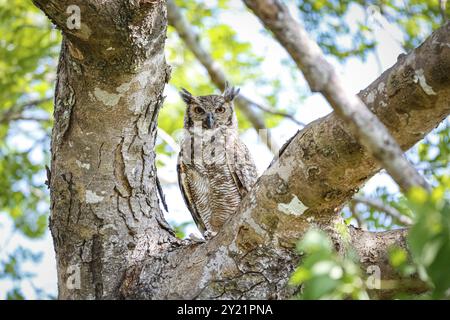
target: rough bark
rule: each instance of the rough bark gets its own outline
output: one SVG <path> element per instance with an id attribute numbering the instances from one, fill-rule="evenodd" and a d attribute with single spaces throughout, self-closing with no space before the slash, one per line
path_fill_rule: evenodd
<path id="1" fill-rule="evenodd" d="M 405 157 L 401 149 L 380 120 L 371 112 L 360 98 L 352 94 L 343 86 L 342 81 L 332 65 L 326 59 L 317 43 L 308 35 L 306 30 L 291 16 L 288 7 L 278 0 L 244 0 L 245 4 L 256 14 L 267 29 L 271 30 L 276 38 L 290 54 L 292 58 L 303 73 L 312 91 L 321 92 L 338 115 L 342 118 L 361 144 L 376 158 L 398 184 L 403 191 L 407 191 L 413 187 L 422 187 L 429 190 L 430 186 Z M 432 89 L 426 94 L 435 94 Z M 415 75 L 419 76 L 418 70 Z"/>
<path id="2" fill-rule="evenodd" d="M 63 38 L 55 92 L 54 126 L 52 134 L 51 176 L 50 180 L 51 206 L 50 225 L 56 251 L 59 299 L 93 299 L 116 298 L 126 268 L 147 256 L 163 250 L 162 242 L 171 235 L 162 217 L 157 198 L 154 144 L 156 133 L 158 111 L 163 102 L 162 92 L 169 75 L 169 69 L 165 62 L 164 45 L 166 30 L 166 9 L 164 1 L 52 1 L 36 0 L 35 2 L 63 32 Z M 80 6 L 81 20 L 81 29 L 69 30 L 66 25 L 67 7 L 74 4 Z"/>
<path id="3" fill-rule="evenodd" d="M 218 235 L 207 243 L 182 246 L 171 252 L 148 259 L 143 263 L 130 268 L 121 291 L 125 298 L 167 298 L 288 298 L 295 290 L 287 286 L 288 277 L 300 259 L 293 248 L 296 242 L 309 228 L 314 227 L 327 231 L 331 236 L 338 251 L 343 253 L 346 246 L 352 246 L 358 251 L 363 265 L 373 264 L 380 267 L 382 280 L 398 280 L 399 276 L 387 265 L 387 250 L 392 245 L 405 246 L 405 230 L 400 230 L 383 233 L 370 233 L 345 227 L 340 215 L 341 208 L 366 181 L 381 169 L 378 162 L 361 146 L 337 114 L 333 113 L 312 123 L 294 136 L 283 149 L 279 158 L 274 161 L 242 203 L 236 214 Z M 421 46 L 406 56 L 399 57 L 398 62 L 358 95 L 364 101 L 390 131 L 403 150 L 409 149 L 442 121 L 450 112 L 450 23 L 428 38 Z M 430 96 L 425 89 L 432 88 L 436 94 Z M 422 80 L 417 80 L 418 69 L 423 76 Z M 419 288 L 411 288 L 419 291 L 424 286 L 419 283 Z"/>
<path id="4" fill-rule="evenodd" d="M 216 237 L 205 243 L 181 242 L 174 237 L 164 220 L 157 199 L 154 154 L 158 110 L 162 104 L 162 91 L 169 74 L 163 55 L 166 22 L 165 1 L 78 1 L 83 17 L 81 30 L 68 30 L 65 26 L 65 8 L 74 1 L 34 0 L 64 33 L 56 90 L 50 183 L 51 191 L 51 227 L 57 258 L 59 299 L 143 298 L 288 298 L 295 290 L 286 285 L 289 276 L 300 258 L 294 250 L 295 243 L 309 228 L 316 227 L 326 231 L 332 236 L 337 250 L 343 253 L 345 246 L 354 246 L 364 262 L 382 265 L 384 279 L 397 277 L 385 262 L 386 250 L 390 243 L 404 244 L 404 231 L 395 231 L 385 234 L 362 233 L 345 227 L 339 213 L 342 207 L 365 181 L 381 169 L 378 164 L 357 142 L 340 119 L 333 114 L 313 122 L 293 137 L 243 201 L 237 213 Z M 388 128 L 404 150 L 410 148 L 450 113 L 450 28 L 448 24 L 435 33 L 420 47 L 399 61 L 359 95 Z M 429 95 L 424 92 L 424 83 L 433 89 L 436 95 Z M 415 77 L 416 70 L 421 70 L 422 78 Z"/>
<path id="5" fill-rule="evenodd" d="M 382 277 L 379 283 L 379 289 L 370 290 L 373 297 L 377 297 L 381 299 L 388 299 L 394 297 L 396 293 L 403 292 L 407 292 L 411 294 L 416 293 L 422 293 L 429 289 L 426 283 L 422 282 L 416 274 L 410 277 L 403 278 L 390 266 L 389 259 L 390 248 L 395 247 L 408 251 L 408 245 L 406 240 L 407 234 L 407 229 L 380 232 L 371 232 L 350 226 L 349 229 L 351 240 L 351 246 L 360 257 L 360 262 L 363 269 L 368 275 L 375 276 L 378 272 Z M 377 285 L 374 282 L 370 285 Z"/>

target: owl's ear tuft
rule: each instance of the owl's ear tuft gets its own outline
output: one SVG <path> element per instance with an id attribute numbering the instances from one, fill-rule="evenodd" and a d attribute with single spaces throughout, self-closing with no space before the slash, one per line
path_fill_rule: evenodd
<path id="1" fill-rule="evenodd" d="M 195 99 L 190 92 L 183 88 L 182 87 L 180 92 L 179 92 L 182 99 L 186 104 L 191 104 Z"/>
<path id="2" fill-rule="evenodd" d="M 239 88 L 231 87 L 230 87 L 228 82 L 225 83 L 225 88 L 223 92 L 223 96 L 226 102 L 230 102 L 234 100 L 234 98 L 238 95 L 240 90 Z"/>

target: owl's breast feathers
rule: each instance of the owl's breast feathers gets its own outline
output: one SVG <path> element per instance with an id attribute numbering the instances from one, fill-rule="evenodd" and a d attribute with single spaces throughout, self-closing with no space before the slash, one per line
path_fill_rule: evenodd
<path id="1" fill-rule="evenodd" d="M 219 231 L 224 222 L 235 212 L 243 196 L 251 189 L 257 178 L 256 168 L 247 147 L 240 141 L 236 134 L 216 138 L 212 140 L 208 137 L 207 141 L 202 143 L 203 147 L 199 155 L 192 152 L 193 142 L 183 143 L 179 157 L 177 169 L 180 188 L 187 206 L 199 228 L 203 233 L 207 230 L 214 232 Z"/>
<path id="2" fill-rule="evenodd" d="M 209 210 L 201 210 L 203 206 L 199 205 L 199 201 L 202 200 L 201 194 L 207 195 L 204 188 L 198 187 L 199 183 L 194 183 L 192 177 L 195 172 L 191 166 L 185 164 L 182 160 L 183 156 L 182 151 L 180 151 L 177 167 L 178 181 L 181 192 L 186 205 L 192 216 L 199 230 L 203 233 L 207 230 L 205 223 L 202 217 L 206 216 Z"/>

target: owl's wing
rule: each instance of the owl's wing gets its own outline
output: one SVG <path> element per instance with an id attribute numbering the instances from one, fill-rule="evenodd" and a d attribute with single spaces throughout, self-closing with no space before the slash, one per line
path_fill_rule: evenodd
<path id="1" fill-rule="evenodd" d="M 190 212 L 197 226 L 203 235 L 205 233 L 206 229 L 205 225 L 197 209 L 196 210 L 194 199 L 188 183 L 186 178 L 187 176 L 187 166 L 181 162 L 181 152 L 179 158 L 177 165 L 177 171 L 179 187 L 183 196 L 184 201 Z"/>
<path id="2" fill-rule="evenodd" d="M 233 161 L 231 161 L 231 171 L 235 182 L 238 187 L 241 196 L 244 196 L 247 192 L 251 190 L 257 179 L 257 172 L 255 164 L 248 149 L 244 143 L 238 141 L 236 144 L 236 148 Z"/>

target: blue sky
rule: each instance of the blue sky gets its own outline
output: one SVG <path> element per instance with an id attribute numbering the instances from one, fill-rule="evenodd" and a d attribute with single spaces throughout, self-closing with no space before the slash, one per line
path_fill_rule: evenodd
<path id="1" fill-rule="evenodd" d="M 230 9 L 220 15 L 219 19 L 236 28 L 240 38 L 251 43 L 256 53 L 265 57 L 261 67 L 264 73 L 274 75 L 280 78 L 286 89 L 280 102 L 292 104 L 292 100 L 298 98 L 298 90 L 305 90 L 306 84 L 300 74 L 298 82 L 293 82 L 291 77 L 287 76 L 288 72 L 282 61 L 288 57 L 283 48 L 265 34 L 261 33 L 261 26 L 257 18 L 244 10 L 240 1 L 232 1 Z M 349 59 L 346 63 L 342 64 L 333 59 L 330 59 L 339 71 L 346 86 L 355 94 L 368 85 L 380 75 L 380 70 L 385 70 L 395 63 L 399 54 L 403 52 L 399 42 L 402 38 L 402 32 L 379 17 L 372 20 L 376 29 L 376 38 L 379 44 L 376 50 L 378 57 L 371 53 L 364 63 L 359 59 Z M 30 241 L 19 234 L 15 234 L 11 237 L 12 224 L 9 218 L 4 215 L 0 215 L 0 249 L 8 242 L 6 250 L 1 250 L 1 254 L 6 254 L 19 245 L 29 248 L 35 251 L 43 251 L 43 257 L 39 264 L 30 263 L 24 264 L 24 269 L 37 274 L 33 281 L 35 286 L 42 288 L 48 293 L 56 296 L 56 271 L 54 251 L 51 237 L 48 231 L 43 239 Z M 308 123 L 331 112 L 331 109 L 321 95 L 313 94 L 296 107 L 296 118 L 303 123 Z M 179 223 L 192 220 L 190 215 L 184 204 L 176 183 L 164 186 L 170 214 L 165 215 L 168 221 Z M 252 130 L 248 130 L 241 135 L 257 162 L 257 166 L 260 174 L 266 168 L 272 159 L 272 155 L 267 149 L 257 138 L 256 133 Z M 278 145 L 282 144 L 298 130 L 298 126 L 288 120 L 283 120 L 278 127 L 272 130 L 272 134 Z M 391 192 L 396 192 L 398 188 L 387 175 L 382 173 L 373 178 L 365 187 L 365 191 L 369 192 L 379 186 L 386 186 Z M 176 182 L 175 164 L 176 157 L 163 159 L 167 166 L 158 172 L 166 180 Z M 241 87 L 241 92 L 257 101 L 262 96 L 264 88 L 254 86 L 251 82 Z M 355 5 L 346 18 L 350 22 L 363 21 L 365 13 Z M 0 281 L 0 299 L 4 298 L 6 291 L 11 288 L 11 283 L 7 281 Z M 30 283 L 25 282 L 23 288 L 26 298 L 34 298 L 33 290 Z M 172 88 L 167 88 L 167 100 L 179 99 L 177 92 Z M 42 154 L 38 151 L 31 155 L 36 161 L 41 161 Z M 27 144 L 26 138 L 18 136 L 14 138 L 20 144 Z M 188 233 L 197 233 L 197 229 L 193 226 L 188 229 Z M 216 1 L 206 1 L 212 4 Z M 24 126 L 30 125 L 24 122 Z"/>

